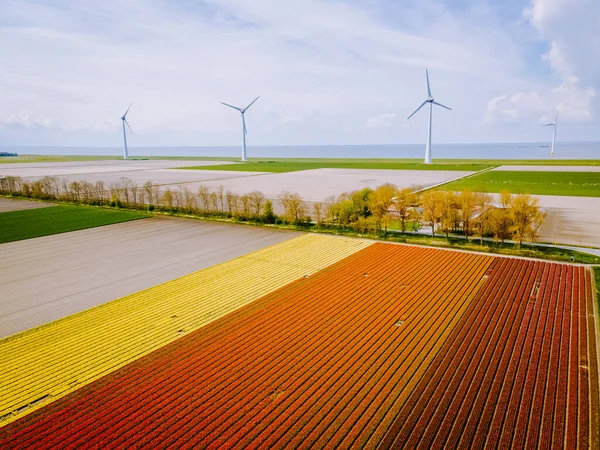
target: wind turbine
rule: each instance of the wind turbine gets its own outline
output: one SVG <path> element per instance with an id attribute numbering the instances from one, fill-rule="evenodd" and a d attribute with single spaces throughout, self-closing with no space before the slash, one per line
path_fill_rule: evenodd
<path id="1" fill-rule="evenodd" d="M 132 102 L 122 117 L 121 117 L 123 129 L 124 147 L 124 154 L 123 159 L 126 160 L 128 159 L 128 154 L 127 139 L 126 130 L 125 126 L 128 125 L 127 126 L 133 134 L 133 131 L 127 121 L 126 117 L 132 105 Z"/>
<path id="2" fill-rule="evenodd" d="M 544 125 L 544 127 L 551 126 L 553 126 L 553 133 L 551 151 L 551 156 L 554 156 L 555 143 L 556 133 L 557 123 L 558 113 L 557 111 L 554 122 Z"/>
<path id="3" fill-rule="evenodd" d="M 246 142 L 246 137 L 247 131 L 245 122 L 245 118 L 244 114 L 250 107 L 253 104 L 258 100 L 260 96 L 255 99 L 247 106 L 245 108 L 241 108 L 222 102 L 220 103 L 238 111 L 241 113 L 242 125 L 243 142 L 242 153 L 242 161 L 247 161 Z"/>
<path id="4" fill-rule="evenodd" d="M 427 140 L 426 147 L 425 157 L 424 164 L 431 164 L 432 161 L 431 156 L 431 146 L 432 124 L 432 107 L 434 104 L 449 110 L 453 110 L 452 109 L 439 103 L 435 101 L 431 93 L 431 92 L 428 74 L 428 70 L 426 69 L 427 88 L 428 96 L 426 100 L 406 119 L 408 120 L 426 104 L 429 103 L 429 119 Z"/>

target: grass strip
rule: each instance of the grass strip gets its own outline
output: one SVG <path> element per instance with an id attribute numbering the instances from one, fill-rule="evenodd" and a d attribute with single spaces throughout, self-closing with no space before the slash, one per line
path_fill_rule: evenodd
<path id="1" fill-rule="evenodd" d="M 457 163 L 443 163 L 425 164 L 416 161 L 361 159 L 348 160 L 344 159 L 336 160 L 331 159 L 315 160 L 294 160 L 279 159 L 275 160 L 252 160 L 245 163 L 208 166 L 197 166 L 181 168 L 188 170 L 212 170 L 280 173 L 327 168 L 338 169 L 366 169 L 389 170 L 429 170 L 462 171 L 476 172 L 493 166 L 492 165 L 479 163 L 472 163 L 468 161 Z"/>
<path id="2" fill-rule="evenodd" d="M 550 195 L 592 197 L 600 197 L 600 172 L 543 172 L 521 171 L 489 171 L 484 173 L 443 185 L 438 189 L 460 191 L 468 189 L 474 191 L 498 193 L 506 190 L 514 194 L 523 193 L 539 195 Z"/>
<path id="3" fill-rule="evenodd" d="M 129 221 L 148 217 L 147 213 L 91 207 L 64 205 L 50 207 L 0 213 L 0 243 L 4 243 L 67 232 Z"/>

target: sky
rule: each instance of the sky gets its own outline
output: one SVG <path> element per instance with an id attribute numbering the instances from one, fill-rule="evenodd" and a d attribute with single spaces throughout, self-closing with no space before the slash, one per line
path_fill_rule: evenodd
<path id="1" fill-rule="evenodd" d="M 0 146 L 118 146 L 122 144 L 121 116 L 132 101 L 128 119 L 135 134 L 129 137 L 130 146 L 229 146 L 241 143 L 241 120 L 238 112 L 221 105 L 221 101 L 242 107 L 261 96 L 246 114 L 249 145 L 414 144 L 424 142 L 427 130 L 426 107 L 406 120 L 426 97 L 425 67 L 429 69 L 433 98 L 454 110 L 433 109 L 433 140 L 446 143 L 539 142 L 551 139 L 551 128 L 541 127 L 559 114 L 558 141 L 600 141 L 600 1 L 596 0 L 198 0 L 0 0 Z"/>

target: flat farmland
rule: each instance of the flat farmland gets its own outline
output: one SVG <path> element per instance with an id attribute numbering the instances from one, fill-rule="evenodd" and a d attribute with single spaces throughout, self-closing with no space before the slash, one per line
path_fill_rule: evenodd
<path id="1" fill-rule="evenodd" d="M 2 244 L 0 250 L 0 338 L 31 328 L 196 271 L 295 237 L 295 233 L 251 227 L 236 226 L 171 218 L 150 218 L 142 220 L 21 241 Z"/>
<path id="2" fill-rule="evenodd" d="M 54 205 L 50 203 L 41 202 L 35 201 L 31 201 L 16 199 L 4 198 L 0 198 L 0 213 L 11 211 L 19 211 L 33 209 L 49 207 Z"/>
<path id="3" fill-rule="evenodd" d="M 58 176 L 78 174 L 109 173 L 118 172 L 135 171 L 156 170 L 192 166 L 226 165 L 228 162 L 218 161 L 188 161 L 166 160 L 91 160 L 89 161 L 71 161 L 49 162 L 27 162 L 15 164 L 7 164 L 0 166 L 0 175 L 9 176 L 35 177 L 50 176 Z"/>
<path id="4" fill-rule="evenodd" d="M 0 428 L 0 447 L 7 448 L 336 448 L 598 448 L 598 413 L 599 409 L 597 319 L 591 270 L 586 267 L 382 243 L 364 244 L 358 249 L 344 249 L 346 254 L 271 291 L 235 305 L 225 314 L 119 367 L 60 398 Z M 36 376 L 35 367 L 7 359 L 6 368 L 12 369 L 14 380 L 27 394 L 39 384 L 22 378 Z M 306 236 L 273 247 L 271 256 L 252 257 L 256 261 L 278 261 L 277 268 L 297 260 L 281 246 L 317 237 Z M 112 311 L 115 328 L 103 331 L 106 340 L 117 340 L 140 313 L 122 316 Z M 309 255 L 331 243 L 323 241 L 299 246 Z M 204 290 L 205 282 L 185 276 L 187 289 Z M 47 379 L 71 379 L 49 369 L 45 369 Z M 215 294 L 204 297 L 216 307 L 230 297 L 213 298 Z M 263 282 L 263 276 L 251 276 L 248 280 Z"/>
<path id="5" fill-rule="evenodd" d="M 293 281 L 312 274 L 370 245 L 370 242 L 323 236 L 302 235 L 286 241 L 95 307 L 0 341 L 0 353 L 4 356 L 0 361 L 0 426 L 14 420 L 87 384 L 247 304 Z M 213 231 L 207 238 L 214 240 L 228 238 Z"/>
<path id="6" fill-rule="evenodd" d="M 600 248 L 600 198 L 586 197 L 539 196 L 541 206 L 548 211 L 548 215 L 539 231 L 539 241 L 554 242 L 576 245 L 589 246 Z"/>
<path id="7" fill-rule="evenodd" d="M 0 244 L 10 242 L 69 232 L 147 218 L 149 216 L 141 212 L 118 210 L 93 207 L 66 205 L 59 205 L 49 208 L 31 208 L 23 210 L 5 212 L 0 214 Z"/>
<path id="8" fill-rule="evenodd" d="M 529 170 L 523 171 L 492 170 L 444 185 L 439 189 L 460 191 L 466 189 L 481 192 L 499 193 L 505 190 L 514 193 L 524 193 L 538 195 L 549 195 L 583 197 L 600 197 L 600 171 L 541 171 Z"/>
<path id="9" fill-rule="evenodd" d="M 306 201 L 323 201 L 329 196 L 362 189 L 366 187 L 375 188 L 385 183 L 391 183 L 401 187 L 422 186 L 427 187 L 443 182 L 463 177 L 472 173 L 467 171 L 420 170 L 376 170 L 354 169 L 317 169 L 283 173 L 257 174 L 253 176 L 247 176 L 250 172 L 243 172 L 246 176 L 236 178 L 232 177 L 219 180 L 210 180 L 200 183 L 191 183 L 187 186 L 195 192 L 201 184 L 216 190 L 221 184 L 226 189 L 239 194 L 243 194 L 255 190 L 263 192 L 267 198 L 276 199 L 283 191 L 296 192 L 302 195 Z"/>
<path id="10" fill-rule="evenodd" d="M 598 387 L 597 316 L 594 312 L 591 270 L 579 266 L 508 259 L 495 261 L 486 285 L 460 321 L 432 364 L 417 385 L 384 439 L 383 447 L 431 449 L 436 448 L 598 448 Z"/>

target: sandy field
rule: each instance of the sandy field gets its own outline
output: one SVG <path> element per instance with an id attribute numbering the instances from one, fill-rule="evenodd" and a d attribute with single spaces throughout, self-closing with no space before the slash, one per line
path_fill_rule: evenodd
<path id="1" fill-rule="evenodd" d="M 392 183 L 399 187 L 422 186 L 431 186 L 446 181 L 465 176 L 472 172 L 445 171 L 389 170 L 338 169 L 317 169 L 296 172 L 261 174 L 250 177 L 231 178 L 201 183 L 213 189 L 221 185 L 227 190 L 242 194 L 255 190 L 263 192 L 267 198 L 276 199 L 282 191 L 298 192 L 309 202 L 323 201 L 331 195 L 338 195 L 344 192 L 359 190 L 366 187 L 375 188 L 385 183 Z M 188 185 L 193 191 L 197 190 L 200 183 L 193 183 Z"/>
<path id="2" fill-rule="evenodd" d="M 109 188 L 111 182 L 117 182 L 125 177 L 140 185 L 149 181 L 155 184 L 162 185 L 186 185 L 190 183 L 219 180 L 234 178 L 242 178 L 253 176 L 261 175 L 261 173 L 229 171 L 203 171 L 189 170 L 167 169 L 154 169 L 150 170 L 127 171 L 98 173 L 85 173 L 62 175 L 56 177 L 69 181 L 87 181 L 93 183 L 104 180 L 106 188 Z M 42 176 L 30 176 L 26 179 L 33 181 L 42 178 Z"/>
<path id="3" fill-rule="evenodd" d="M 600 198 L 548 196 L 538 196 L 540 200 L 540 205 L 548 210 L 548 215 L 540 231 L 539 241 L 554 243 L 554 242 L 575 245 L 591 246 L 600 248 Z"/>
<path id="4" fill-rule="evenodd" d="M 0 244 L 0 338 L 13 334 L 138 291 L 286 240 L 299 234 L 285 231 L 172 218 L 152 218 L 10 243 Z"/>
<path id="5" fill-rule="evenodd" d="M 27 163 L 5 164 L 0 165 L 0 175 L 12 176 L 31 177 L 56 176 L 78 174 L 105 173 L 165 169 L 170 169 L 180 167 L 203 166 L 230 164 L 230 162 L 220 161 L 188 161 L 166 160 L 109 160 L 107 161 L 83 161 L 36 163 Z"/>
<path id="6" fill-rule="evenodd" d="M 43 208 L 55 205 L 48 203 L 15 199 L 4 198 L 0 198 L 0 213 L 4 212 L 24 210 Z"/>
<path id="7" fill-rule="evenodd" d="M 527 171 L 560 172 L 600 172 L 600 166 L 530 166 L 526 165 L 522 166 L 514 165 L 509 165 L 505 166 L 500 166 L 492 170 L 499 171 Z"/>

